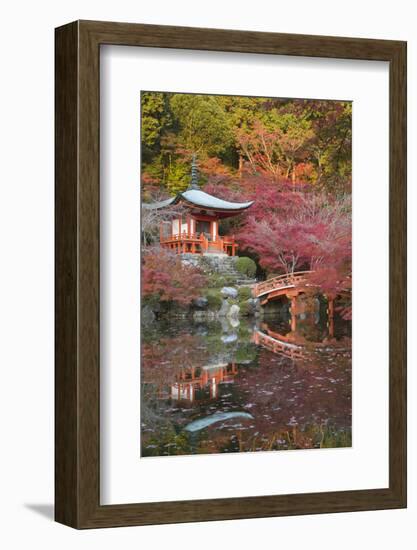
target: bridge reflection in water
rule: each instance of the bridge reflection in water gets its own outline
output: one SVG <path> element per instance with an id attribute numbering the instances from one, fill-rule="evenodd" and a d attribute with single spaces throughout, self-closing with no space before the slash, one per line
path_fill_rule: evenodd
<path id="1" fill-rule="evenodd" d="M 149 456 L 249 451 L 282 450 L 296 448 L 307 448 L 351 446 L 351 373 L 350 324 L 335 316 L 331 325 L 328 308 L 310 313 L 297 314 L 282 306 L 280 312 L 265 317 L 264 322 L 254 326 L 244 322 L 236 329 L 229 328 L 228 338 L 224 337 L 225 327 L 215 322 L 207 324 L 182 323 L 170 324 L 159 323 L 146 337 L 143 343 L 141 374 L 141 455 Z M 186 428 L 191 425 L 199 427 L 191 432 Z M 229 338 L 232 332 L 237 338 Z"/>
<path id="2" fill-rule="evenodd" d="M 306 338 L 297 328 L 296 316 L 293 308 L 290 308 L 291 317 L 290 322 L 291 330 L 287 333 L 282 333 L 272 328 L 266 323 L 261 323 L 260 328 L 254 330 L 252 339 L 255 344 L 266 348 L 274 353 L 283 355 L 292 359 L 314 360 L 316 354 L 325 354 L 337 356 L 344 353 L 350 355 L 351 351 L 351 337 L 345 336 L 339 340 L 335 336 L 335 328 L 334 311 L 328 312 L 327 333 L 321 341 L 313 341 Z M 305 327 L 305 319 L 301 326 Z M 315 321 L 312 315 L 309 319 Z"/>

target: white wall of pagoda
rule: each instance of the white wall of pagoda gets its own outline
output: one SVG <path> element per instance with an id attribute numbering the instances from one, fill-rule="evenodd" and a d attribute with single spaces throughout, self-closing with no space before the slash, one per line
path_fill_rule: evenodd
<path id="1" fill-rule="evenodd" d="M 217 225 L 218 227 L 218 223 L 217 221 L 213 221 L 212 224 L 213 237 L 213 241 L 215 241 L 217 240 L 218 230 Z"/>
<path id="2" fill-rule="evenodd" d="M 172 222 L 172 234 L 174 235 L 178 235 L 179 233 L 179 221 L 178 219 L 174 219 Z"/>

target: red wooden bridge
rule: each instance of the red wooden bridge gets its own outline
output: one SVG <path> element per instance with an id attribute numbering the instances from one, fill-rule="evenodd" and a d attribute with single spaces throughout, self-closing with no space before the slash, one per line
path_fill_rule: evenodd
<path id="1" fill-rule="evenodd" d="M 284 335 L 276 332 L 269 329 L 266 324 L 262 324 L 261 330 L 257 330 L 253 333 L 252 340 L 256 345 L 260 345 L 276 354 L 282 355 L 292 359 L 308 359 L 313 360 L 318 354 L 322 355 L 324 354 L 337 355 L 351 352 L 351 341 L 346 339 L 339 341 L 331 337 L 326 341 L 320 342 L 310 342 L 303 338 L 295 334 Z"/>
<path id="2" fill-rule="evenodd" d="M 318 285 L 310 281 L 313 271 L 301 271 L 271 278 L 255 285 L 252 290 L 253 296 L 262 299 L 261 301 L 263 305 L 272 299 L 285 295 L 289 296 L 298 294 L 312 289 Z"/>
<path id="3" fill-rule="evenodd" d="M 343 353 L 349 351 L 345 341 L 337 342 L 334 338 L 334 303 L 336 296 L 327 296 L 328 303 L 327 307 L 328 325 L 329 336 L 327 341 L 314 343 L 308 342 L 297 334 L 297 296 L 302 293 L 310 292 L 317 293 L 317 284 L 312 277 L 314 271 L 300 271 L 271 278 L 252 286 L 252 295 L 261 300 L 261 304 L 265 305 L 268 301 L 284 296 L 290 300 L 291 332 L 287 336 L 272 331 L 264 324 L 261 330 L 257 330 L 254 334 L 254 342 L 276 353 L 287 356 L 293 359 L 304 359 L 318 352 L 323 353 Z M 339 293 L 349 292 L 346 290 Z"/>

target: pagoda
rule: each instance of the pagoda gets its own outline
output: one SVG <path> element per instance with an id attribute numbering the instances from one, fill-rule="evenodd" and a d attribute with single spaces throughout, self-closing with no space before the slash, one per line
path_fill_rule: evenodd
<path id="1" fill-rule="evenodd" d="M 234 236 L 219 235 L 219 220 L 238 215 L 251 206 L 254 202 L 232 202 L 220 199 L 201 190 L 198 181 L 198 174 L 195 160 L 193 156 L 190 184 L 186 191 L 179 193 L 174 197 L 163 201 L 143 204 L 144 209 L 163 209 L 179 204 L 181 213 L 169 220 L 160 222 L 160 242 L 163 247 L 173 250 L 180 254 L 186 253 L 197 254 L 218 254 L 235 256 L 238 246 Z"/>

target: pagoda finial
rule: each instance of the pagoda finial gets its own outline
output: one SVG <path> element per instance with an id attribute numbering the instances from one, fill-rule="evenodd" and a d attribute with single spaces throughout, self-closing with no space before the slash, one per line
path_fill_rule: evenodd
<path id="1" fill-rule="evenodd" d="M 196 156 L 194 153 L 192 158 L 191 177 L 191 182 L 189 188 L 189 189 L 193 189 L 198 190 L 200 189 L 198 182 L 198 171 L 196 161 Z"/>

